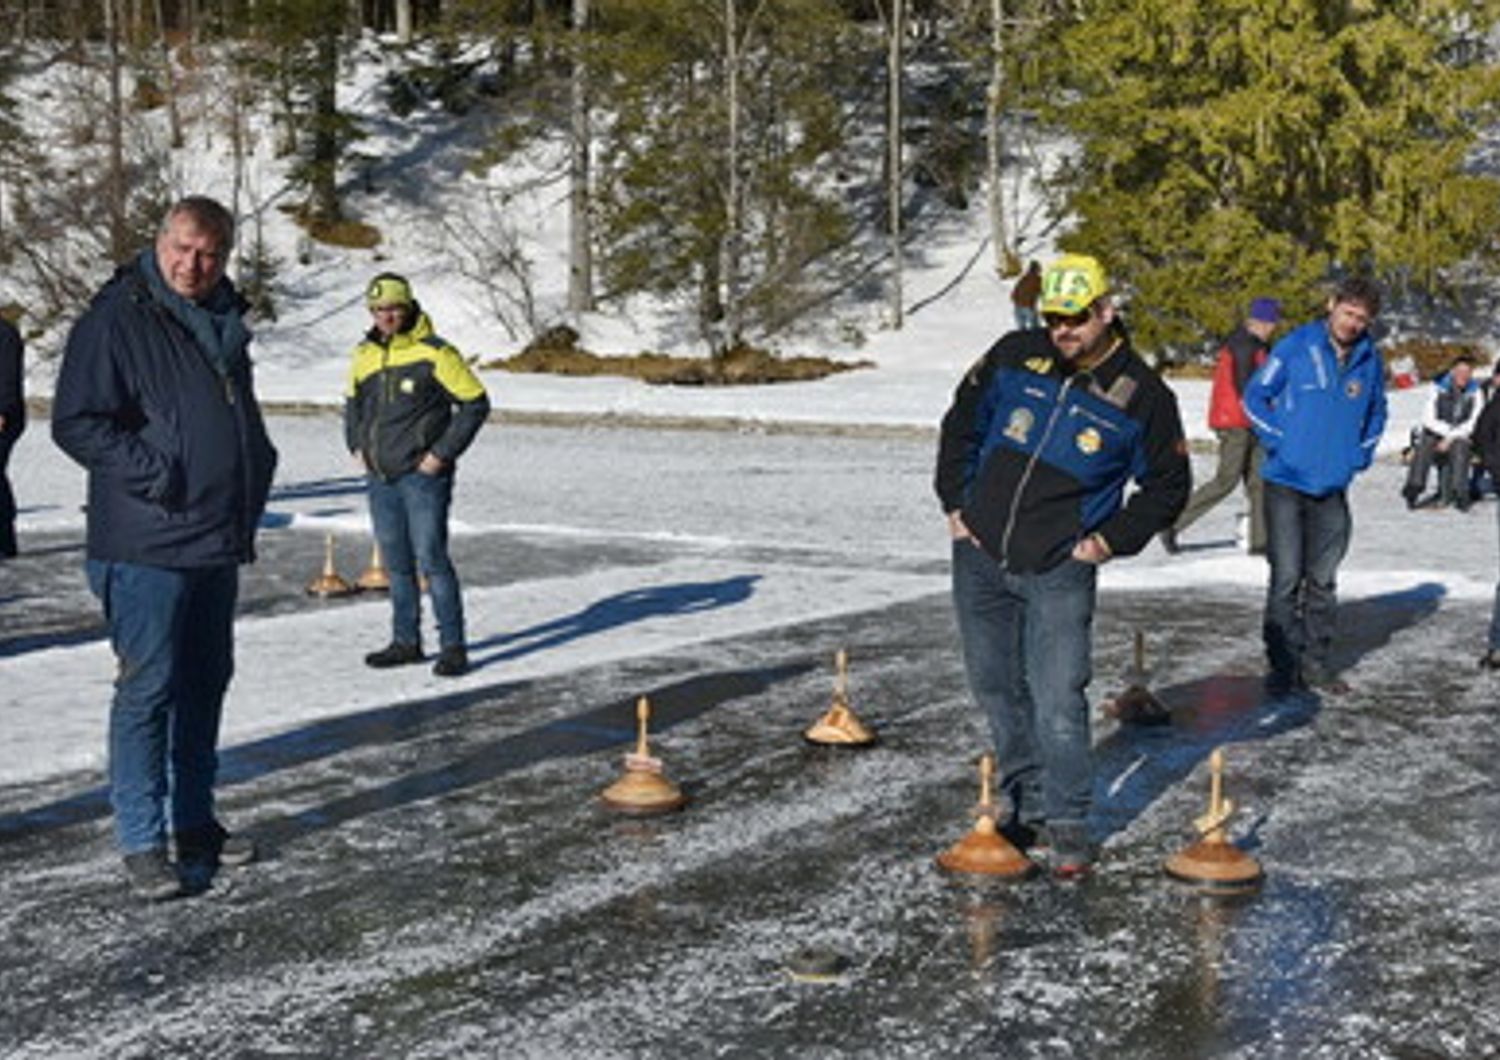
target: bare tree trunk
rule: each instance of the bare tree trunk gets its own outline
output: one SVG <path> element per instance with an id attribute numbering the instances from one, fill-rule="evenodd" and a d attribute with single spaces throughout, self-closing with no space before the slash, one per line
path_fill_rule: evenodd
<path id="1" fill-rule="evenodd" d="M 588 64 L 584 56 L 584 40 L 589 19 L 589 0 L 573 0 L 574 52 L 571 75 L 571 131 L 572 137 L 570 169 L 569 232 L 569 282 L 568 307 L 571 312 L 580 314 L 594 309 L 590 178 L 591 174 L 591 131 Z"/>
<path id="2" fill-rule="evenodd" d="M 903 54 L 905 30 L 905 0 L 892 0 L 888 31 L 887 75 L 888 83 L 887 129 L 887 172 L 888 232 L 892 265 L 890 297 L 890 319 L 894 330 L 900 330 L 904 323 L 903 221 L 902 202 L 903 178 L 902 133 Z"/>
<path id="3" fill-rule="evenodd" d="M 183 147 L 184 139 L 177 98 L 177 88 L 171 49 L 167 39 L 163 0 L 153 0 L 153 9 L 156 26 L 156 33 L 162 70 L 162 87 L 168 112 L 170 141 L 170 146 L 175 149 Z"/>
<path id="4" fill-rule="evenodd" d="M 395 0 L 395 31 L 398 40 L 403 43 L 409 42 L 413 35 L 413 17 L 411 0 Z"/>
<path id="5" fill-rule="evenodd" d="M 309 201 L 311 215 L 318 220 L 335 221 L 343 218 L 337 188 L 339 153 L 336 98 L 338 75 L 338 23 L 331 18 L 316 42 L 317 65 L 316 82 L 313 88 L 313 141 L 311 149 L 311 182 Z"/>
<path id="6" fill-rule="evenodd" d="M 103 0 L 108 62 L 107 74 L 108 88 L 108 154 L 106 180 L 106 193 L 110 252 L 112 261 L 119 264 L 125 260 L 131 249 L 127 244 L 123 147 L 123 133 L 124 111 L 122 93 L 122 68 L 116 0 Z"/>
<path id="7" fill-rule="evenodd" d="M 725 0 L 725 84 L 727 119 L 727 140 L 725 154 L 725 190 L 724 194 L 725 230 L 720 246 L 720 277 L 724 290 L 724 330 L 715 354 L 726 352 L 739 340 L 741 327 L 738 283 L 740 208 L 740 116 L 739 79 L 740 69 L 737 0 Z"/>
<path id="8" fill-rule="evenodd" d="M 986 96 L 986 152 L 987 200 L 993 248 L 997 273 L 1002 277 L 1012 275 L 1017 265 L 1016 255 L 1010 247 L 1005 224 L 1002 180 L 1002 136 L 1004 73 L 1003 0 L 992 0 L 992 61 L 991 76 Z"/>

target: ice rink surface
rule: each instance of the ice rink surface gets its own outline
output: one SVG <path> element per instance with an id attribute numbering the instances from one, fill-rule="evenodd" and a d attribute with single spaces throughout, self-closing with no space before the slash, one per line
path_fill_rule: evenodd
<path id="1" fill-rule="evenodd" d="M 1340 649 L 1353 693 L 1268 702 L 1259 689 L 1262 564 L 1234 548 L 1235 500 L 1209 514 L 1174 558 L 1157 548 L 1106 568 L 1096 626 L 1095 700 L 1122 686 L 1136 630 L 1145 633 L 1151 686 L 1173 710 L 1173 725 L 1151 731 L 1096 724 L 1098 871 L 1089 882 L 1000 885 L 945 877 L 932 858 L 969 828 L 984 729 L 966 694 L 947 595 L 947 545 L 930 486 L 933 440 L 911 433 L 867 436 L 492 427 L 460 471 L 454 547 L 466 589 L 476 670 L 447 683 L 418 668 L 377 675 L 359 661 L 387 635 L 383 600 L 315 601 L 302 593 L 334 532 L 346 575 L 356 572 L 369 545 L 362 496 L 331 417 L 273 419 L 283 461 L 257 564 L 244 574 L 237 678 L 227 709 L 220 810 L 266 848 L 263 862 L 220 874 L 206 895 L 147 908 L 126 896 L 112 846 L 101 769 L 111 658 L 80 576 L 82 480 L 34 429 L 13 461 L 24 555 L 0 574 L 0 1055 L 20 1057 L 299 1056 L 768 1056 L 1475 1057 L 1500 1054 L 1499 681 L 1474 669 L 1487 625 L 1497 557 L 1495 500 L 1467 513 L 1406 513 L 1399 503 L 1400 466 L 1381 462 L 1355 486 L 1355 541 L 1341 578 Z M 1235 840 L 1264 864 L 1264 887 L 1239 899 L 1204 898 L 1161 874 L 1207 802 L 1209 751 L 1225 747 Z M 633 739 L 633 702 L 644 693 L 655 706 L 653 749 L 692 801 L 672 817 L 621 820 L 597 804 Z M 799 734 L 829 704 L 835 650 L 849 650 L 851 702 L 883 738 L 875 749 L 843 753 L 806 746 Z M 809 945 L 847 957 L 844 976 L 823 985 L 792 981 L 786 962 Z"/>

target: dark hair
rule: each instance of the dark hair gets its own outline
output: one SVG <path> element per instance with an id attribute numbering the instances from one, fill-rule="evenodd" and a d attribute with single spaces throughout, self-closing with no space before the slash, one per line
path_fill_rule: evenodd
<path id="1" fill-rule="evenodd" d="M 197 227 L 216 236 L 222 251 L 227 251 L 233 248 L 235 233 L 235 221 L 229 210 L 216 200 L 206 196 L 193 195 L 182 198 L 168 210 L 162 221 L 160 232 L 165 234 L 174 219 L 182 215 L 190 218 Z"/>
<path id="2" fill-rule="evenodd" d="M 1351 276 L 1341 279 L 1335 286 L 1332 297 L 1333 304 L 1348 303 L 1357 303 L 1363 305 L 1371 317 L 1377 316 L 1381 308 L 1382 298 L 1380 288 L 1372 279 L 1362 276 Z"/>

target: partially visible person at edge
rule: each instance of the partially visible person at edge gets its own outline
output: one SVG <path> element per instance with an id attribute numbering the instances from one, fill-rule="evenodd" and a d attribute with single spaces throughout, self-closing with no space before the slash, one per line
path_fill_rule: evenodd
<path id="1" fill-rule="evenodd" d="M 1485 405 L 1472 434 L 1473 443 L 1485 466 L 1493 476 L 1500 471 L 1500 401 L 1492 397 Z M 1500 670 L 1500 581 L 1497 582 L 1486 650 L 1479 660 L 1479 668 L 1490 671 Z"/>
<path id="2" fill-rule="evenodd" d="M 943 421 L 934 483 L 952 534 L 953 593 L 965 666 L 972 693 L 988 719 L 1010 813 L 1004 829 L 1022 848 L 1034 842 L 1045 824 L 1054 874 L 1067 879 L 1088 873 L 1095 853 L 1088 822 L 1092 806 L 1093 771 L 1087 687 L 1091 679 L 1091 631 L 1098 566 L 1114 557 L 1135 554 L 1177 517 L 1190 492 L 1190 468 L 1174 393 L 1131 349 L 1100 265 L 1092 256 L 1066 255 L 1046 268 L 1041 299 L 1046 329 L 1007 333 L 968 371 Z M 1133 479 L 1140 487 L 1121 503 L 1126 484 Z"/>
<path id="3" fill-rule="evenodd" d="M 1025 272 L 1014 284 L 1010 293 L 1016 329 L 1023 330 L 1041 327 L 1041 319 L 1037 309 L 1037 303 L 1041 293 L 1042 268 L 1039 262 L 1032 260 Z"/>
<path id="4" fill-rule="evenodd" d="M 1484 403 L 1480 387 L 1474 376 L 1474 357 L 1461 353 L 1434 383 L 1424 409 L 1419 432 L 1412 453 L 1407 480 L 1402 491 L 1408 510 L 1417 509 L 1433 464 L 1442 456 L 1435 504 L 1440 507 L 1452 506 L 1463 512 L 1470 508 L 1471 437 Z"/>
<path id="5" fill-rule="evenodd" d="M 391 580 L 392 638 L 388 645 L 365 656 L 368 666 L 384 668 L 423 662 L 418 571 L 426 575 L 439 638 L 439 652 L 432 672 L 443 677 L 461 676 L 469 667 L 460 583 L 448 551 L 448 520 L 458 461 L 485 421 L 490 407 L 484 388 L 456 348 L 435 334 L 431 320 L 416 301 L 406 278 L 386 272 L 371 281 L 365 297 L 374 324 L 353 354 L 346 395 L 344 421 L 346 446 L 367 471 L 368 502 L 375 535 Z"/>
<path id="6" fill-rule="evenodd" d="M 7 320 L 0 318 L 0 559 L 13 558 L 19 553 L 15 525 L 17 513 L 16 501 L 7 474 L 9 454 L 26 427 L 23 362 L 24 345 L 18 330 Z"/>
<path id="7" fill-rule="evenodd" d="M 1178 536 L 1243 482 L 1249 505 L 1248 551 L 1253 555 L 1264 555 L 1266 538 L 1260 472 L 1262 453 L 1242 407 L 1242 395 L 1246 382 L 1265 359 L 1270 338 L 1281 319 L 1281 303 L 1268 297 L 1253 299 L 1246 319 L 1226 338 L 1218 354 L 1211 389 L 1207 423 L 1218 438 L 1217 467 L 1213 478 L 1196 489 L 1173 527 L 1163 532 L 1162 543 L 1169 554 L 1180 552 Z"/>
<path id="8" fill-rule="evenodd" d="M 218 201 L 193 195 L 173 205 L 153 245 L 117 270 L 70 332 L 56 387 L 51 427 L 56 444 L 88 470 L 87 573 L 91 589 L 100 599 L 119 666 L 109 723 L 109 782 L 117 839 L 132 887 L 144 899 L 161 900 L 206 887 L 216 866 L 250 861 L 256 851 L 249 837 L 228 834 L 215 812 L 214 791 L 222 701 L 233 671 L 233 628 L 239 565 L 253 561 L 255 536 L 277 462 L 253 389 L 245 302 L 224 274 L 234 235 L 234 219 Z"/>
<path id="9" fill-rule="evenodd" d="M 1355 474 L 1370 466 L 1387 417 L 1383 362 L 1368 331 L 1382 304 L 1379 289 L 1369 280 L 1356 277 L 1340 281 L 1327 304 L 1327 317 L 1300 326 L 1280 340 L 1245 389 L 1244 406 L 1266 454 L 1262 470 L 1268 538 L 1269 580 L 1262 632 L 1268 661 L 1267 692 L 1277 697 L 1305 687 L 1341 695 L 1350 687 L 1334 668 L 1331 656 L 1335 630 L 1337 570 L 1350 542 L 1352 524 L 1346 489 Z"/>

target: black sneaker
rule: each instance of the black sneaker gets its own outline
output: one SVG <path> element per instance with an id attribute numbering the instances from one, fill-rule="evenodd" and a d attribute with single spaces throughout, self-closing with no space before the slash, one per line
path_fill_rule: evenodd
<path id="1" fill-rule="evenodd" d="M 1084 824 L 1068 822 L 1048 826 L 1048 833 L 1051 843 L 1050 859 L 1053 877 L 1063 881 L 1082 880 L 1092 872 L 1095 855 L 1095 848 Z"/>
<path id="2" fill-rule="evenodd" d="M 373 668 L 382 669 L 423 662 L 424 656 L 420 644 L 410 644 L 398 642 L 393 642 L 386 647 L 365 656 L 365 664 Z"/>
<path id="3" fill-rule="evenodd" d="M 1352 690 L 1351 685 L 1339 675 L 1335 673 L 1314 668 L 1307 668 L 1304 673 L 1304 679 L 1307 687 L 1316 692 L 1337 696 L 1347 695 Z"/>
<path id="4" fill-rule="evenodd" d="M 438 676 L 447 677 L 456 677 L 464 674 L 470 669 L 465 647 L 461 646 L 443 648 L 440 652 L 436 662 L 433 667 L 433 673 Z"/>
<path id="5" fill-rule="evenodd" d="M 1491 671 L 1500 670 L 1500 649 L 1493 648 L 1488 650 L 1482 655 L 1478 661 L 1478 667 L 1483 670 L 1487 670 Z"/>
<path id="6" fill-rule="evenodd" d="M 150 902 L 167 901 L 183 894 L 183 884 L 175 868 L 169 861 L 164 850 L 157 848 L 150 850 L 124 855 L 124 867 L 131 890 L 137 897 Z"/>
<path id="7" fill-rule="evenodd" d="M 179 833 L 174 838 L 177 861 L 181 864 L 205 865 L 209 867 L 238 867 L 254 861 L 259 853 L 253 840 L 249 836 L 228 833 L 221 825 L 215 823 L 207 827 Z"/>

